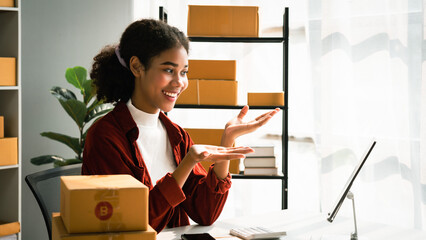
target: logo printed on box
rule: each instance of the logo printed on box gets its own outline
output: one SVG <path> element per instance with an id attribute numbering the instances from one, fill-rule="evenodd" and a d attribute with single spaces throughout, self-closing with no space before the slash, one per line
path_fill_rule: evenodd
<path id="1" fill-rule="evenodd" d="M 108 220 L 113 214 L 113 209 L 112 205 L 108 202 L 102 201 L 97 204 L 95 208 L 95 214 L 98 219 L 103 220 Z"/>

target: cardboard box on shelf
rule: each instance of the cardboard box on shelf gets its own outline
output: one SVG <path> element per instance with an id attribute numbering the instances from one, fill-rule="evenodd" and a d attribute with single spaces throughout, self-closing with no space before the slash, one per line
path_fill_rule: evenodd
<path id="1" fill-rule="evenodd" d="M 130 175 L 94 175 L 90 176 L 65 176 L 61 177 L 60 210 L 65 227 L 69 233 L 101 232 L 118 231 L 144 231 L 148 229 L 148 187 Z"/>
<path id="2" fill-rule="evenodd" d="M 4 57 L 0 57 L 0 86 L 16 86 L 16 58 Z"/>
<path id="3" fill-rule="evenodd" d="M 131 231 L 115 232 L 93 233 L 69 233 L 66 228 L 61 217 L 60 213 L 52 213 L 52 239 L 55 240 L 156 240 L 156 231 L 152 227 L 148 225 L 148 229 L 145 231 Z"/>
<path id="4" fill-rule="evenodd" d="M 199 80 L 199 101 L 201 105 L 222 105 L 233 106 L 237 105 L 238 85 L 238 81 L 216 80 Z"/>
<path id="5" fill-rule="evenodd" d="M 6 223 L 8 222 L 0 222 L 0 237 L 15 234 L 20 232 L 20 223 L 18 222 L 12 222 Z"/>
<path id="6" fill-rule="evenodd" d="M 0 138 L 4 138 L 4 117 L 2 116 L 0 116 Z"/>
<path id="7" fill-rule="evenodd" d="M 18 138 L 16 137 L 10 137 L 6 138 L 0 138 L 0 166 L 10 165 L 14 165 L 18 164 Z"/>
<path id="8" fill-rule="evenodd" d="M 195 144 L 202 144 L 220 146 L 223 132 L 223 129 L 200 129 L 186 128 L 185 130 L 188 132 L 192 139 Z M 233 159 L 235 160 L 230 160 L 229 172 L 232 173 L 238 174 L 239 172 L 239 167 L 240 159 Z M 206 170 L 206 172 L 213 163 L 212 161 L 203 161 L 201 163 Z"/>
<path id="9" fill-rule="evenodd" d="M 216 79 L 225 80 L 236 80 L 236 60 L 189 60 L 189 64 L 188 79 L 207 79 L 218 80 Z"/>
<path id="10" fill-rule="evenodd" d="M 266 93 L 248 93 L 248 105 L 251 106 L 284 106 L 284 92 L 270 92 Z"/>
<path id="11" fill-rule="evenodd" d="M 259 26 L 258 7 L 254 6 L 209 6 L 189 5 L 188 14 L 188 22 L 187 26 L 188 32 L 188 36 L 204 36 L 227 37 L 225 36 L 234 37 L 259 37 Z"/>
<path id="12" fill-rule="evenodd" d="M 198 80 L 190 80 L 192 79 L 188 80 L 188 85 L 187 89 L 183 92 L 181 93 L 176 102 L 176 104 L 195 104 L 195 105 L 199 104 L 198 87 Z"/>
<path id="13" fill-rule="evenodd" d="M 14 4 L 14 0 L 0 0 L 0 7 L 12 7 L 16 6 Z"/>

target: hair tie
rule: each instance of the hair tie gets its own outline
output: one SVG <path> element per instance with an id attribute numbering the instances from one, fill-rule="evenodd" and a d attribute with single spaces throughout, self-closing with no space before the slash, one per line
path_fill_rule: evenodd
<path id="1" fill-rule="evenodd" d="M 121 56 L 119 50 L 119 46 L 116 46 L 115 49 L 115 53 L 117 57 L 118 60 L 123 67 L 127 68 L 125 61 Z"/>

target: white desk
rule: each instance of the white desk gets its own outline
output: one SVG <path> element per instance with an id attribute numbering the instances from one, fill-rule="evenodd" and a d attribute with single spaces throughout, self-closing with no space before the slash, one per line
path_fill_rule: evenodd
<path id="1" fill-rule="evenodd" d="M 353 219 L 344 217 L 337 215 L 333 223 L 327 222 L 325 214 L 312 214 L 306 213 L 302 214 L 286 210 L 276 212 L 262 215 L 236 218 L 218 221 L 211 226 L 203 226 L 193 225 L 182 227 L 166 229 L 159 233 L 157 237 L 158 240 L 179 240 L 182 233 L 197 233 L 208 232 L 214 237 L 221 240 L 236 239 L 229 235 L 229 229 L 237 227 L 258 226 L 262 226 L 277 230 L 284 230 L 288 235 L 280 238 L 284 240 L 306 240 L 315 239 L 322 236 L 329 235 L 347 236 L 346 240 L 350 240 L 350 233 L 354 231 L 354 226 Z M 426 232 L 413 229 L 406 229 L 375 223 L 359 221 L 357 221 L 359 239 L 376 240 L 426 240 Z"/>

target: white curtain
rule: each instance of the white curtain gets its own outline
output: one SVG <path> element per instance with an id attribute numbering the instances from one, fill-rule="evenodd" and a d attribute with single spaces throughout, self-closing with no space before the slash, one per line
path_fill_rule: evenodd
<path id="1" fill-rule="evenodd" d="M 377 140 L 377 144 L 366 164 L 352 188 L 355 198 L 358 218 L 400 226 L 426 229 L 426 93 L 426 79 L 425 70 L 426 44 L 424 36 L 424 1 L 420 0 L 401 1 L 397 0 L 353 1 L 343 0 L 307 0 L 307 16 L 306 29 L 310 59 L 311 82 L 307 87 L 312 88 L 313 100 L 310 106 L 313 113 L 314 130 L 313 136 L 320 159 L 319 165 L 321 210 L 325 212 L 329 211 L 354 167 L 360 159 L 371 139 Z M 351 214 L 350 200 L 346 202 L 339 214 Z"/>
<path id="2" fill-rule="evenodd" d="M 187 18 L 187 4 L 242 5 L 260 6 L 260 32 L 262 36 L 280 36 L 284 6 L 290 7 L 289 116 L 289 134 L 303 140 L 310 136 L 314 142 L 291 141 L 289 147 L 289 208 L 296 209 L 329 211 L 353 169 L 360 159 L 372 139 L 377 140 L 377 144 L 366 164 L 352 187 L 355 197 L 357 218 L 400 226 L 426 229 L 426 66 L 425 62 L 426 54 L 424 4 L 426 0 L 360 0 L 356 1 L 340 0 L 311 0 L 301 1 L 267 0 L 184 0 L 140 1 L 143 5 L 137 8 L 144 12 L 141 16 L 157 18 L 158 5 L 165 5 L 169 12 L 169 23 L 185 31 Z M 246 103 L 246 91 L 279 89 L 282 73 L 280 47 L 262 44 L 254 45 L 193 43 L 191 47 L 190 59 L 236 59 L 238 63 L 237 75 L 241 88 L 239 98 L 240 105 Z M 236 181 L 221 218 L 272 210 L 281 208 L 279 183 L 268 181 Z M 184 127 L 223 127 L 224 122 L 236 113 L 223 111 L 220 117 L 211 115 L 213 111 L 197 111 L 201 119 L 195 119 L 193 114 L 180 110 L 184 114 L 172 113 L 172 118 Z M 277 119 L 260 130 L 259 134 L 280 134 L 281 119 Z M 345 201 L 338 215 L 352 216 L 350 201 Z M 252 135 L 240 141 L 245 144 L 254 139 Z"/>

